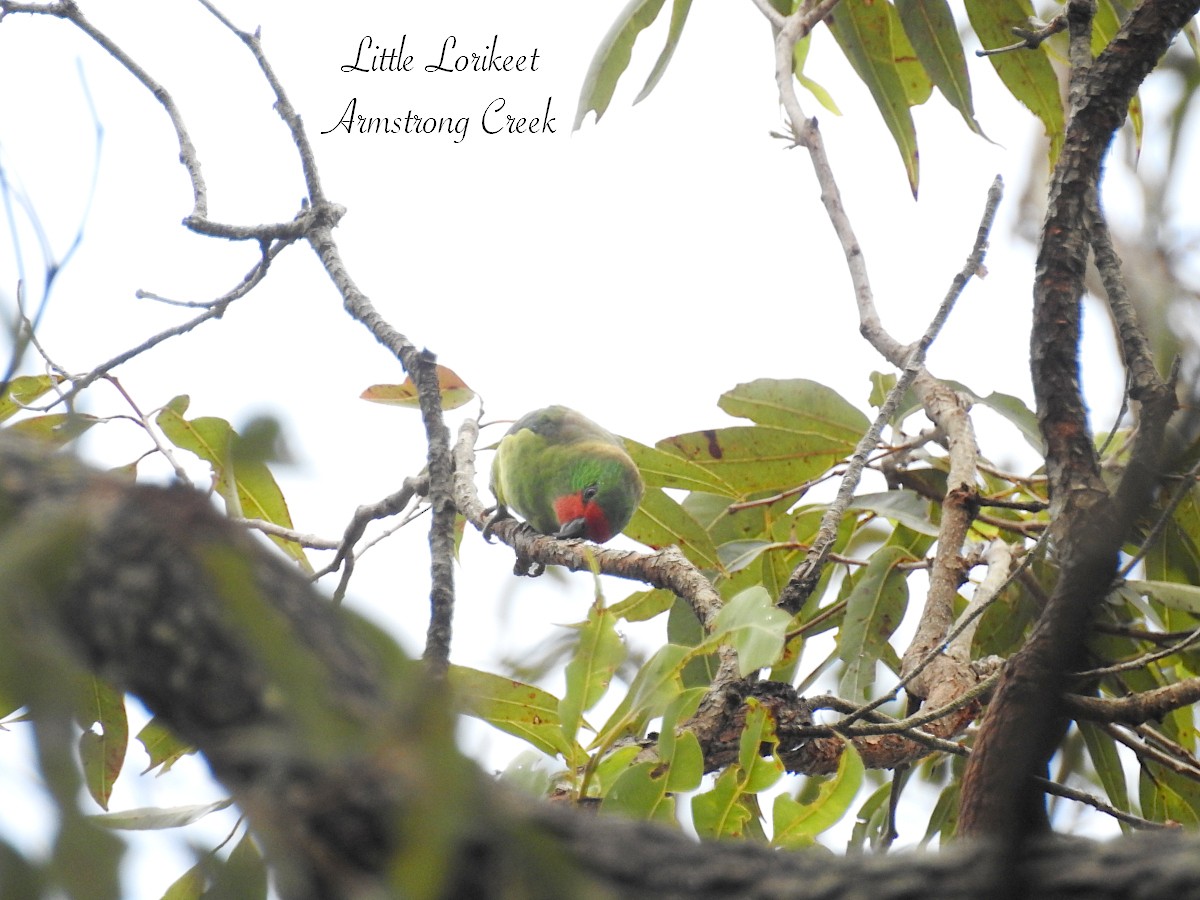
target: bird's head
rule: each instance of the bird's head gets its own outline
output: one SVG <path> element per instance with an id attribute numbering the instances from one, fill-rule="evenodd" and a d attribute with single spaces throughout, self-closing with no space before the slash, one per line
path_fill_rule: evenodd
<path id="1" fill-rule="evenodd" d="M 643 492 L 643 484 L 639 473 L 628 457 L 623 452 L 603 455 L 582 461 L 573 471 L 569 490 L 555 497 L 553 504 L 559 528 L 555 536 L 561 538 L 584 538 L 597 543 L 604 543 L 625 528 L 637 507 Z"/>

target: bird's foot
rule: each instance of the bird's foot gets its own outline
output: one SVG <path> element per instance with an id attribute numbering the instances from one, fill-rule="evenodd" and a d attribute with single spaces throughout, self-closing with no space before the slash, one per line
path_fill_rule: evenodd
<path id="1" fill-rule="evenodd" d="M 513 518 L 503 503 L 497 505 L 484 510 L 485 522 L 482 531 L 482 536 L 486 543 L 492 543 L 492 531 L 497 523 L 507 518 Z"/>
<path id="2" fill-rule="evenodd" d="M 514 563 L 513 573 L 518 576 L 539 577 L 545 572 L 546 567 L 543 563 L 532 560 L 519 554 Z"/>

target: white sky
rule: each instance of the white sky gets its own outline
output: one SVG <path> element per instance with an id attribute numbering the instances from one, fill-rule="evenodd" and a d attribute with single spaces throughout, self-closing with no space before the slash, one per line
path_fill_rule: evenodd
<path id="1" fill-rule="evenodd" d="M 780 128 L 768 27 L 752 4 L 696 4 L 671 68 L 649 100 L 629 106 L 660 49 L 665 20 L 645 34 L 605 119 L 570 135 L 580 86 L 596 45 L 623 4 L 343 2 L 244 0 L 226 10 L 247 30 L 260 24 L 266 53 L 309 129 L 327 196 L 349 210 L 336 234 L 351 274 L 392 324 L 460 373 L 485 399 L 489 418 L 506 419 L 560 401 L 641 442 L 729 421 L 715 406 L 720 392 L 757 377 L 807 377 L 829 384 L 865 411 L 869 375 L 881 362 L 859 337 L 848 277 L 803 150 L 788 152 L 767 134 Z M 84 244 L 55 289 L 40 336 L 58 364 L 81 372 L 184 317 L 185 312 L 134 297 L 138 288 L 181 300 L 208 300 L 231 288 L 254 261 L 255 248 L 198 238 L 178 225 L 191 210 L 191 194 L 166 117 L 145 89 L 73 28 L 54 19 L 14 16 L 0 23 L 0 159 L 35 207 L 57 253 L 67 248 L 93 178 L 94 141 L 80 70 L 105 132 L 99 173 Z M 864 250 L 883 320 L 902 341 L 918 337 L 969 251 L 990 181 L 999 172 L 1010 187 L 993 236 L 986 280 L 973 282 L 928 359 L 935 374 L 1030 399 L 1027 364 L 1032 252 L 1010 235 L 1038 127 L 1002 90 L 987 61 L 970 59 L 978 118 L 995 145 L 972 135 L 938 94 L 915 114 L 921 146 L 921 201 L 913 203 L 897 152 L 865 89 L 850 81 L 827 33 L 819 33 L 807 71 L 831 90 L 845 115 L 837 119 L 802 94 L 806 113 L 818 115 L 846 204 Z M 363 387 L 403 379 L 398 364 L 348 317 L 311 251 L 298 245 L 279 258 L 265 284 L 214 322 L 117 370 L 122 383 L 146 411 L 188 392 L 192 415 L 221 415 L 237 424 L 258 411 L 282 415 L 298 465 L 280 475 L 298 529 L 336 538 L 355 506 L 383 497 L 424 464 L 418 416 L 357 400 Z M 125 1 L 83 5 L 88 16 L 172 92 L 204 165 L 212 219 L 240 224 L 288 220 L 303 191 L 297 158 L 249 53 L 196 3 Z M 463 544 L 453 659 L 485 668 L 542 640 L 548 623 L 579 621 L 591 597 L 590 578 L 547 578 L 515 588 L 508 550 L 485 546 L 472 531 Z M 421 521 L 364 556 L 349 601 L 419 653 L 426 623 L 426 538 Z M 467 137 L 328 133 L 353 97 L 364 115 L 470 117 Z M 460 51 L 480 51 L 497 38 L 502 53 L 538 53 L 538 72 L 426 73 L 452 34 Z M 1088 339 L 1100 363 L 1086 373 L 1089 397 L 1104 425 L 1115 410 L 1121 385 L 1104 326 L 1089 319 Z M 201 802 L 190 775 L 141 784 L 130 768 L 119 783 L 112 807 Z M 144 843 L 132 896 L 157 896 L 188 863 L 155 837 Z M 514 114 L 538 116 L 551 104 L 555 134 L 486 135 L 479 115 L 501 96 Z M 107 465 L 127 462 L 148 446 L 135 427 L 117 422 L 94 430 L 86 451 Z M 365 35 L 415 57 L 412 72 L 343 73 Z M 0 735 L 0 795 L 12 797 L 30 773 L 17 732 Z M 1029 464 L 1019 436 L 981 415 L 983 452 L 1000 463 Z M 0 805 L 0 829 L 30 846 L 36 798 Z M 10 317 L 17 273 L 7 221 L 0 220 L 0 308 Z M 517 745 L 470 729 L 463 739 L 492 766 L 503 766 Z M 113 389 L 98 384 L 85 408 L 101 416 L 127 412 Z M 18 228 L 33 301 L 42 265 L 30 230 Z M 188 836 L 204 845 L 231 820 L 199 825 Z M 615 600 L 631 588 L 615 582 L 605 588 Z"/>

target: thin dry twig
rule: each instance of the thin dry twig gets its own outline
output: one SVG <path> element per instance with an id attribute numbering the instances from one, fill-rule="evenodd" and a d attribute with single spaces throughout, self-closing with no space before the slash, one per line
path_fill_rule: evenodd
<path id="1" fill-rule="evenodd" d="M 1015 25 L 1011 30 L 1013 34 L 1022 39 L 1012 44 L 990 49 L 979 49 L 975 51 L 977 57 L 983 57 L 1012 52 L 1024 49 L 1037 50 L 1044 41 L 1056 34 L 1060 33 L 1067 28 L 1067 19 L 1065 14 L 1060 14 L 1052 19 L 1049 23 L 1040 24 L 1038 28 L 1025 28 Z"/>
<path id="2" fill-rule="evenodd" d="M 259 35 L 239 29 L 207 0 L 198 0 L 250 50 L 276 98 L 275 109 L 286 124 L 301 161 L 309 205 L 296 219 L 304 219 L 303 234 L 339 291 L 346 311 L 396 356 L 416 384 L 426 433 L 429 482 L 428 496 L 432 511 L 430 530 L 430 619 L 424 656 L 431 673 L 442 675 L 448 667 L 454 599 L 453 559 L 455 510 L 452 495 L 449 431 L 443 422 L 435 356 L 429 350 L 420 350 L 403 334 L 389 324 L 354 282 L 343 262 L 332 230 L 345 210 L 326 199 L 319 177 L 315 156 L 304 125 L 263 51 Z"/>
<path id="3" fill-rule="evenodd" d="M 426 655 L 431 671 L 444 672 L 448 658 L 453 600 L 453 530 L 455 513 L 451 493 L 449 434 L 442 420 L 434 356 L 427 351 L 419 351 L 411 341 L 387 323 L 349 276 L 331 231 L 345 210 L 327 200 L 320 183 L 315 156 L 302 123 L 262 49 L 258 34 L 240 30 L 208 0 L 198 1 L 249 49 L 276 96 L 275 108 L 284 121 L 301 160 L 307 195 L 301 210 L 290 222 L 250 226 L 210 222 L 207 217 L 206 190 L 198 158 L 181 114 L 170 94 L 106 35 L 90 24 L 72 0 L 37 5 L 0 0 L 0 17 L 21 12 L 56 16 L 70 21 L 121 64 L 161 102 L 173 126 L 180 146 L 180 158 L 192 183 L 194 206 L 184 224 L 195 232 L 218 238 L 256 241 L 262 246 L 262 258 L 238 287 L 195 318 L 163 332 L 111 360 L 75 382 L 66 400 L 112 369 L 169 338 L 185 333 L 203 322 L 222 316 L 231 301 L 245 294 L 262 279 L 273 256 L 295 241 L 304 238 L 312 247 L 343 298 L 344 308 L 398 358 L 418 387 L 427 441 L 430 478 L 429 496 L 433 514 L 430 532 L 431 554 L 431 619 Z"/>

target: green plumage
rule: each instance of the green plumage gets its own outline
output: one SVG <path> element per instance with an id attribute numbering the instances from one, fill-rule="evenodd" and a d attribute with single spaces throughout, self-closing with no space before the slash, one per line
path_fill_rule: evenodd
<path id="1" fill-rule="evenodd" d="M 521 515 L 536 531 L 562 537 L 584 537 L 601 543 L 624 529 L 641 499 L 643 486 L 639 472 L 618 438 L 573 410 L 557 405 L 526 414 L 513 425 L 498 446 L 491 473 L 491 488 L 499 504 Z"/>

